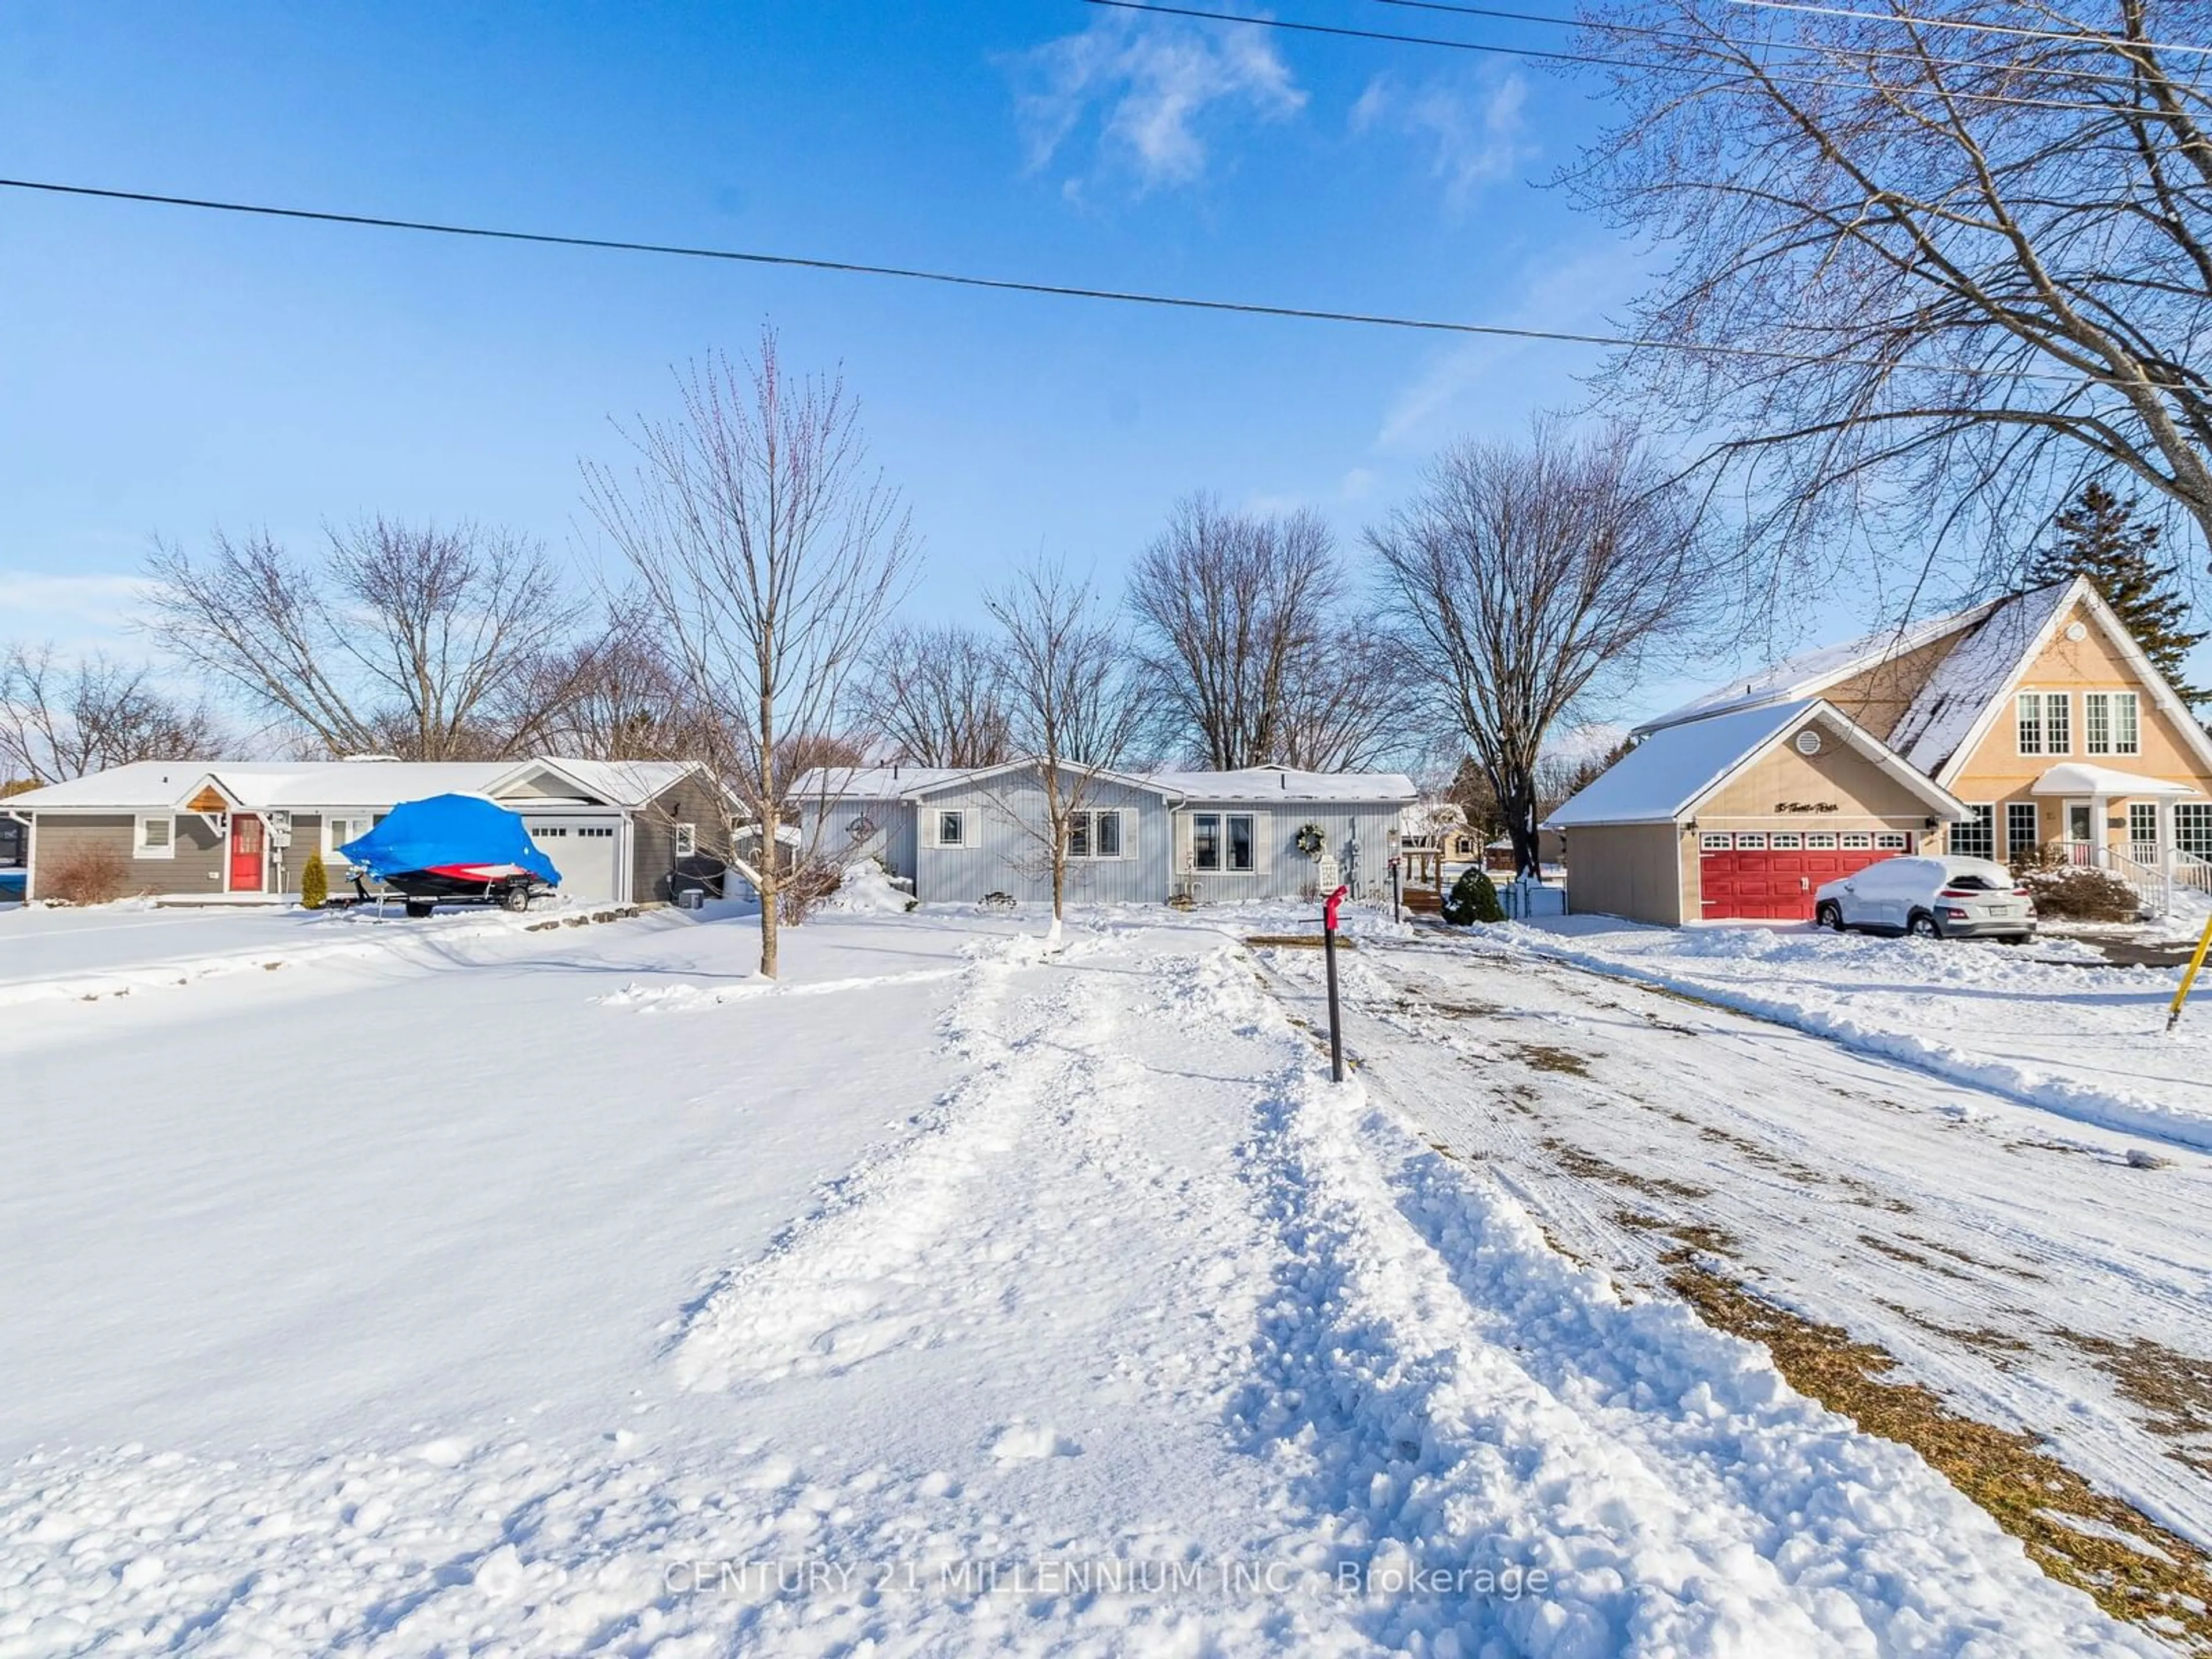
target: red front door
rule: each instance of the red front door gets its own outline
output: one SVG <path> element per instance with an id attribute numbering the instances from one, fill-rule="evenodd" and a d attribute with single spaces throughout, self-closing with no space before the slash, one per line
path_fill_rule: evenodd
<path id="1" fill-rule="evenodd" d="M 263 889 L 264 826 L 260 819 L 255 816 L 234 814 L 230 820 L 229 890 L 235 892 L 258 892 Z"/>

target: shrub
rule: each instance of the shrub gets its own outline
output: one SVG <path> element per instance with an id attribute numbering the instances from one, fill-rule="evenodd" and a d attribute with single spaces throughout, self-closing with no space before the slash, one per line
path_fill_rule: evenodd
<path id="1" fill-rule="evenodd" d="M 784 875 L 779 893 L 779 918 L 787 925 L 800 925 L 842 884 L 843 866 L 835 860 L 817 857 L 803 861 Z"/>
<path id="2" fill-rule="evenodd" d="M 1479 922 L 1498 922 L 1505 920 L 1495 885 L 1488 873 L 1479 866 L 1464 870 L 1441 905 L 1441 915 L 1448 924 L 1462 927 Z"/>
<path id="3" fill-rule="evenodd" d="M 121 854 L 108 848 L 85 848 L 64 851 L 40 860 L 38 882 L 42 896 L 67 904 L 87 905 L 109 902 L 124 896 L 129 879 L 128 864 Z"/>
<path id="4" fill-rule="evenodd" d="M 326 869 L 319 854 L 310 854 L 301 869 L 301 901 L 302 907 L 312 910 L 322 908 L 327 900 L 329 891 Z"/>
<path id="5" fill-rule="evenodd" d="M 2142 915 L 2142 901 L 2135 888 L 2108 871 L 2074 864 L 2059 848 L 2041 845 L 2015 855 L 2009 865 L 2016 880 L 2028 889 L 2041 920 L 2130 922 Z"/>

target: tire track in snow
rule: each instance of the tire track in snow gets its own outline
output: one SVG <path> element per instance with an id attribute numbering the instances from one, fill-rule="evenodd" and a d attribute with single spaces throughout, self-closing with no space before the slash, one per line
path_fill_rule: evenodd
<path id="1" fill-rule="evenodd" d="M 1480 1602 L 1456 1594 L 1402 1597 L 1374 1609 L 1374 1634 L 1389 1643 L 1502 1640 L 1511 1652 L 1682 1654 L 2160 1651 L 2034 1569 L 2015 1543 L 1905 1449 L 1869 1438 L 1790 1390 L 1761 1351 L 1707 1331 L 1679 1304 L 1624 1307 L 1606 1281 L 1555 1255 L 1512 1199 L 1431 1156 L 1395 1118 L 1367 1108 L 1362 1086 L 1322 1084 L 1303 1043 L 1258 1118 L 1249 1176 L 1279 1225 L 1290 1260 L 1264 1317 L 1259 1378 L 1240 1415 L 1254 1443 L 1284 1458 L 1333 1547 L 1368 1566 L 1542 1565 L 1554 1576 L 1547 1599 Z"/>

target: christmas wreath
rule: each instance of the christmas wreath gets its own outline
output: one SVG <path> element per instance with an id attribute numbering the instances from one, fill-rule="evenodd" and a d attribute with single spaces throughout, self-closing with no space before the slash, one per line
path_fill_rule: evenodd
<path id="1" fill-rule="evenodd" d="M 1325 833 L 1320 823 L 1310 822 L 1298 828 L 1294 838 L 1294 843 L 1301 853 L 1310 858 L 1318 858 L 1326 845 Z"/>

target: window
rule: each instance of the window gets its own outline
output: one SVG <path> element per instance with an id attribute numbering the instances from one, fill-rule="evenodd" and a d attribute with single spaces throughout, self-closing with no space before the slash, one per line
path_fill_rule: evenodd
<path id="1" fill-rule="evenodd" d="M 1876 832 L 1874 836 L 1875 850 L 1910 852 L 1911 845 L 1911 836 L 1906 832 Z"/>
<path id="2" fill-rule="evenodd" d="M 1949 850 L 1954 856 L 1987 859 L 1994 859 L 1994 809 L 1991 805 L 1972 805 L 1969 809 L 1973 816 L 1966 821 L 1952 824 L 1949 834 Z"/>
<path id="3" fill-rule="evenodd" d="M 1766 850 L 1768 840 L 1766 834 L 1752 832 L 1736 834 L 1735 844 L 1738 850 Z"/>
<path id="4" fill-rule="evenodd" d="M 940 810 L 934 814 L 936 828 L 935 842 L 939 847 L 957 848 L 965 846 L 964 823 L 964 811 L 957 810 Z"/>
<path id="5" fill-rule="evenodd" d="M 2154 848 L 2159 839 L 2156 806 L 2150 803 L 2130 804 L 2129 810 L 2129 832 L 2130 842 L 2139 847 Z"/>
<path id="6" fill-rule="evenodd" d="M 1707 851 L 1731 849 L 1733 844 L 1733 836 L 1726 832 L 1705 832 L 1700 838 L 1701 849 Z"/>
<path id="7" fill-rule="evenodd" d="M 371 821 L 367 816 L 331 816 L 324 819 L 324 852 L 326 861 L 340 859 L 338 848 L 368 833 L 372 826 Z"/>
<path id="8" fill-rule="evenodd" d="M 2138 696 L 2132 691 L 2100 691 L 2084 694 L 2084 718 L 2087 752 L 2093 755 L 2134 755 L 2140 752 L 2140 729 Z"/>
<path id="9" fill-rule="evenodd" d="M 532 827 L 531 832 L 533 840 L 565 839 L 569 833 L 568 828 L 562 826 L 550 826 L 540 824 Z"/>
<path id="10" fill-rule="evenodd" d="M 2017 698 L 2019 752 L 2024 756 L 2069 754 L 2071 750 L 2069 695 L 2065 692 L 2021 692 Z"/>
<path id="11" fill-rule="evenodd" d="M 1071 860 L 1118 860 L 1121 855 L 1121 824 L 1120 811 L 1113 809 L 1077 811 L 1070 816 L 1067 829 L 1067 854 Z"/>
<path id="12" fill-rule="evenodd" d="M 617 834 L 613 826 L 580 826 L 574 829 L 574 833 L 578 838 L 611 838 Z"/>
<path id="13" fill-rule="evenodd" d="M 1249 872 L 1255 868 L 1255 821 L 1252 814 L 1229 815 L 1227 821 L 1229 836 L 1229 867 L 1231 871 Z"/>
<path id="14" fill-rule="evenodd" d="M 1250 872 L 1255 868 L 1256 842 L 1254 815 L 1202 812 L 1192 815 L 1192 868 L 1204 872 Z M 1227 860 L 1224 864 L 1224 828 Z"/>
<path id="15" fill-rule="evenodd" d="M 2176 849 L 2201 859 L 2212 860 L 2212 803 L 2185 802 L 2177 804 L 2173 809 L 2173 836 Z"/>
<path id="16" fill-rule="evenodd" d="M 136 822 L 134 855 L 139 859 L 166 860 L 174 858 L 174 818 L 168 816 L 139 817 Z"/>
<path id="17" fill-rule="evenodd" d="M 1838 835 L 1832 832 L 1808 832 L 1804 839 L 1807 850 L 1834 850 L 1838 845 Z"/>
<path id="18" fill-rule="evenodd" d="M 673 836 L 673 850 L 675 858 L 685 858 L 694 856 L 697 850 L 697 839 L 696 824 L 690 823 L 679 823 L 674 825 Z"/>
<path id="19" fill-rule="evenodd" d="M 2037 803 L 2015 801 L 2007 804 L 2007 855 L 2015 860 L 2033 850 L 2040 844 L 2039 810 Z"/>
<path id="20" fill-rule="evenodd" d="M 1847 850 L 1869 850 L 1874 846 L 1874 839 L 1871 832 L 1842 832 L 1839 836 L 1841 848 Z"/>
<path id="21" fill-rule="evenodd" d="M 1802 850 L 1802 835 L 1796 832 L 1778 832 L 1771 835 L 1769 839 L 1770 848 L 1774 850 Z"/>

